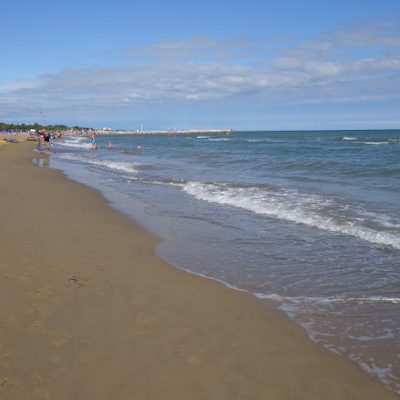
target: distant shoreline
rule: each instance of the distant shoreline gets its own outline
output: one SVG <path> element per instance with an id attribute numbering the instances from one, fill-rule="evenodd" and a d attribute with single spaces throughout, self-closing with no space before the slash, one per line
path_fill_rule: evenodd
<path id="1" fill-rule="evenodd" d="M 98 129 L 95 133 L 102 135 L 121 135 L 132 134 L 136 135 L 167 134 L 175 135 L 176 134 L 208 134 L 212 133 L 223 134 L 227 134 L 237 132 L 232 129 L 201 129 L 179 130 L 133 130 L 135 131 L 129 130 L 106 130 Z"/>

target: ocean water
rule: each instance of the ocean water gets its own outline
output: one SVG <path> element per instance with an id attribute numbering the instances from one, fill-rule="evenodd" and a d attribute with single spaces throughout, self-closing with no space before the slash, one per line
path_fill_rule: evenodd
<path id="1" fill-rule="evenodd" d="M 272 301 L 297 323 L 302 325 L 313 340 L 340 354 L 346 355 L 391 389 L 400 392 L 400 131 L 306 131 L 300 132 L 241 132 L 229 134 L 153 135 L 123 135 L 98 137 L 98 150 L 92 150 L 88 139 L 83 137 L 65 138 L 65 142 L 54 144 L 49 166 L 62 169 L 70 177 L 100 190 L 113 206 L 132 217 L 163 239 L 156 249 L 158 255 L 177 267 L 221 281 L 233 288 L 247 291 L 262 299 Z"/>

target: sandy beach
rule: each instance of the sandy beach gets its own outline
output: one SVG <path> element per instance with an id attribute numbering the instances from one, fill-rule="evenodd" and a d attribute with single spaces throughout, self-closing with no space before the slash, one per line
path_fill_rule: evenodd
<path id="1" fill-rule="evenodd" d="M 398 399 L 397 395 L 385 389 L 381 383 L 371 378 L 354 363 L 311 342 L 301 328 L 290 322 L 286 316 L 245 293 L 234 291 L 217 282 L 195 276 L 172 267 L 154 255 L 153 249 L 158 240 L 128 218 L 111 208 L 98 192 L 65 178 L 61 172 L 46 167 L 47 156 L 31 152 L 33 143 L 25 142 L 17 144 L 5 143 L 0 146 L 0 207 L 1 211 L 0 250 L 0 398 L 5 400 L 46 399 L 66 400 L 195 399 L 308 399 Z M 32 158 L 44 158 L 43 168 L 34 163 Z"/>

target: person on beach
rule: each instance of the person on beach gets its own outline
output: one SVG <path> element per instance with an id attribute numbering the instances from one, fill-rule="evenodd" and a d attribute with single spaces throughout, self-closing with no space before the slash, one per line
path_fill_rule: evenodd
<path id="1" fill-rule="evenodd" d="M 96 135 L 94 134 L 92 134 L 91 139 L 92 149 L 96 149 L 97 147 L 96 139 Z"/>
<path id="2" fill-rule="evenodd" d="M 38 133 L 36 136 L 36 149 L 37 151 L 41 151 L 42 139 L 43 139 L 42 135 Z"/>
<path id="3" fill-rule="evenodd" d="M 46 151 L 50 151 L 51 147 L 51 141 L 52 137 L 51 132 L 46 132 L 44 135 L 44 142 Z"/>

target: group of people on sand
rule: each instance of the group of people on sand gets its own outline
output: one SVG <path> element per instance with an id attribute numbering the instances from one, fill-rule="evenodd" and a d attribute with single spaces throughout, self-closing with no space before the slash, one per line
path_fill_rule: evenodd
<path id="1" fill-rule="evenodd" d="M 37 132 L 34 136 L 31 132 L 29 140 L 35 140 L 37 145 L 36 146 L 37 151 L 43 151 L 50 152 L 52 143 L 53 140 L 57 139 L 62 141 L 63 137 L 62 138 L 62 133 L 58 132 L 54 133 L 50 131 L 45 131 L 44 130 Z M 90 139 L 91 149 L 98 149 L 96 135 L 93 131 L 88 135 Z M 142 147 L 139 143 L 136 147 L 137 152 L 141 150 Z M 107 147 L 110 149 L 112 148 L 112 144 L 110 140 Z"/>
<path id="2" fill-rule="evenodd" d="M 52 132 L 48 131 L 39 131 L 36 136 L 37 148 L 37 150 L 41 151 L 45 151 L 50 152 L 53 138 L 53 136 Z"/>

